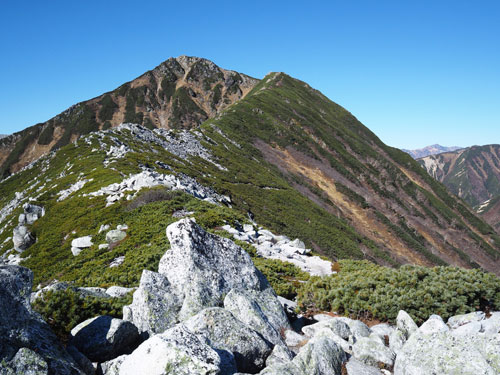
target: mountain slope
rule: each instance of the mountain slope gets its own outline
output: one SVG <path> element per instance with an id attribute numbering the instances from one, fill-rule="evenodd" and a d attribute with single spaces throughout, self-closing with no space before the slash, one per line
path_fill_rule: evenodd
<path id="1" fill-rule="evenodd" d="M 348 112 L 305 84 L 282 74 L 273 74 L 263 79 L 246 98 L 236 103 L 219 117 L 203 124 L 202 128 L 208 131 L 210 126 L 217 126 L 231 139 L 248 147 L 248 157 L 261 157 L 278 168 L 290 185 L 330 214 L 342 218 L 382 253 L 376 254 L 372 247 L 363 242 L 358 246 L 363 255 L 381 260 L 387 254 L 398 263 L 411 262 L 425 264 L 438 264 L 442 261 L 465 266 L 472 264 L 469 256 L 490 269 L 495 269 L 496 265 L 487 265 L 491 260 L 498 261 L 498 237 L 494 250 L 489 243 L 494 230 L 480 220 L 462 203 L 448 193 L 444 187 L 433 180 L 409 156 L 384 144 Z M 265 224 L 275 221 L 277 212 L 286 212 L 286 207 L 269 211 L 270 201 L 261 212 Z M 302 211 L 286 213 L 297 220 L 286 225 L 302 226 L 312 221 Z M 319 251 L 334 257 L 341 255 L 340 246 L 333 249 L 316 244 Z M 238 196 L 248 204 L 252 194 L 241 189 Z M 216 184 L 228 190 L 233 182 L 219 178 Z M 314 243 L 314 234 L 308 238 Z"/>
<path id="2" fill-rule="evenodd" d="M 80 135 L 101 129 L 106 129 L 124 122 L 131 122 L 144 125 L 150 128 L 194 128 L 207 119 L 216 115 L 222 110 L 242 97 L 256 84 L 257 80 L 243 74 L 219 68 L 211 61 L 194 57 L 181 56 L 177 58 L 170 58 L 152 70 L 110 92 L 104 94 L 93 99 L 79 103 L 51 119 L 6 137 L 0 141 L 0 176 L 5 176 L 20 169 L 41 156 L 73 141 Z"/>
<path id="3" fill-rule="evenodd" d="M 415 159 L 417 159 L 425 157 L 430 155 L 434 155 L 446 152 L 450 152 L 458 150 L 462 149 L 460 148 L 462 147 L 452 146 L 450 147 L 442 146 L 438 144 L 434 144 L 434 145 L 429 146 L 419 149 L 411 150 L 403 149 L 401 150 L 407 153 Z"/>
<path id="4" fill-rule="evenodd" d="M 450 191 L 466 201 L 492 225 L 498 229 L 500 221 L 500 216 L 497 209 L 494 208 L 496 202 L 495 198 L 500 196 L 500 145 L 487 145 L 485 146 L 476 146 L 449 153 L 445 153 L 420 159 L 419 161 L 427 170 L 432 176 L 447 186 Z"/>
<path id="5" fill-rule="evenodd" d="M 493 198 L 476 207 L 477 211 L 484 219 L 488 223 L 497 230 L 497 233 L 500 233 L 500 195 Z"/>
<path id="6" fill-rule="evenodd" d="M 111 285 L 136 285 L 142 269 L 156 269 L 160 254 L 168 245 L 162 232 L 178 210 L 193 215 L 208 229 L 216 231 L 223 224 L 247 223 L 249 218 L 276 233 L 302 239 L 308 247 L 331 259 L 364 258 L 391 265 L 410 263 L 425 265 L 451 264 L 466 267 L 481 267 L 492 272 L 499 272 L 500 241 L 492 228 L 479 219 L 458 199 L 432 178 L 407 154 L 385 145 L 350 113 L 304 83 L 281 73 L 272 73 L 259 82 L 247 95 L 195 129 L 164 131 L 129 125 L 89 134 L 51 153 L 0 183 L 1 253 L 11 254 L 13 231 L 23 210 L 21 205 L 29 200 L 45 208 L 46 214 L 28 228 L 37 241 L 22 254 L 22 263 L 35 271 L 36 282 L 46 283 L 53 279 L 76 281 L 78 285 L 92 286 Z M 98 231 L 103 224 L 128 225 L 127 236 L 105 250 L 97 246 L 105 240 L 105 233 Z M 86 235 L 92 235 L 92 245 L 75 257 L 72 253 L 72 240 Z M 149 192 L 154 183 L 167 190 L 180 189 L 183 193 Z M 123 264 L 110 268 L 110 264 L 122 256 Z M 143 186 L 145 197 L 136 194 Z M 213 203 L 202 202 L 195 198 L 203 198 Z"/>

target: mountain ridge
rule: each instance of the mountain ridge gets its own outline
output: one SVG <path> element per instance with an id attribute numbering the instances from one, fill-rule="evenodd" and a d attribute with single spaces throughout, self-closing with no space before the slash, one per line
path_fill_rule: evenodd
<path id="1" fill-rule="evenodd" d="M 447 186 L 451 192 L 463 199 L 479 213 L 481 214 L 489 212 L 487 215 L 483 215 L 491 225 L 498 228 L 500 223 L 500 215 L 498 215 L 498 209 L 491 208 L 498 203 L 496 199 L 500 194 L 500 145 L 494 144 L 481 146 L 474 146 L 460 150 L 427 157 L 418 160 L 421 165 L 427 170 L 429 174 Z"/>
<path id="2" fill-rule="evenodd" d="M 411 150 L 405 149 L 400 149 L 407 153 L 415 159 L 417 159 L 432 155 L 440 154 L 440 153 L 456 151 L 462 149 L 462 147 L 455 146 L 445 147 L 447 146 L 442 146 L 438 144 L 432 144 L 434 145 L 427 146 L 423 148 Z"/>
<path id="3" fill-rule="evenodd" d="M 393 266 L 409 263 L 431 266 L 449 264 L 465 267 L 480 267 L 498 273 L 500 242 L 493 229 L 479 219 L 459 200 L 450 195 L 443 186 L 435 181 L 408 155 L 385 144 L 349 112 L 306 84 L 283 73 L 271 73 L 257 83 L 242 97 L 193 129 L 152 130 L 136 124 L 133 128 L 124 126 L 88 133 L 2 181 L 0 187 L 3 195 L 0 204 L 14 209 L 2 217 L 5 232 L 0 236 L 4 253 L 10 250 L 8 236 L 15 228 L 14 215 L 19 214 L 20 204 L 30 197 L 61 217 L 73 217 L 76 213 L 64 213 L 74 204 L 97 207 L 80 215 L 104 215 L 115 202 L 124 210 L 126 193 L 113 194 L 111 202 L 91 197 L 107 196 L 106 184 L 135 184 L 141 172 L 177 176 L 179 184 L 208 187 L 221 196 L 230 196 L 231 207 L 240 214 L 249 215 L 266 228 L 293 238 L 300 238 L 317 253 L 334 260 L 345 258 L 366 259 Z M 73 218 L 66 224 L 48 214 L 35 224 L 39 229 L 33 233 L 39 240 L 22 255 L 31 257 L 25 261 L 38 272 L 46 273 L 40 281 L 48 281 L 61 266 L 44 259 L 65 259 L 70 270 L 73 259 L 66 252 L 71 250 L 69 226 L 79 221 Z M 41 181 L 33 176 L 53 181 L 47 186 L 37 185 L 41 193 L 34 193 L 30 187 Z M 202 82 L 212 75 L 210 70 L 201 74 L 195 82 Z M 81 222 L 84 231 L 93 232 L 88 221 Z M 60 239 L 56 243 L 43 240 L 43 236 Z M 58 225 L 65 234 L 54 232 Z M 16 192 L 25 192 L 17 200 Z M 40 264 L 45 264 L 46 271 L 41 271 Z M 79 174 L 72 172 L 73 165 Z"/>

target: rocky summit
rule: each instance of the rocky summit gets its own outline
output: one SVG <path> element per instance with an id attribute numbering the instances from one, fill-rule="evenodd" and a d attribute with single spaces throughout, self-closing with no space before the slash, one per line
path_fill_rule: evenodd
<path id="1" fill-rule="evenodd" d="M 350 113 L 305 83 L 282 73 L 271 73 L 259 80 L 224 68 L 200 57 L 175 57 L 112 91 L 73 106 L 51 119 L 0 139 L 0 374 L 152 374 L 268 374 L 311 375 L 491 374 L 500 372 L 500 235 L 478 213 L 494 214 L 499 201 L 492 196 L 478 209 L 470 206 L 439 182 L 406 153 L 386 145 Z"/>

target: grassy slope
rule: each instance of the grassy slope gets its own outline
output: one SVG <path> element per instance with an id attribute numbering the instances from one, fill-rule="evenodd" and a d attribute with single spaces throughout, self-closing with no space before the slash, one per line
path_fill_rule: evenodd
<path id="1" fill-rule="evenodd" d="M 346 201 L 360 195 L 352 192 L 357 188 L 366 195 L 360 199 L 376 196 L 388 205 L 397 205 L 396 209 L 386 209 L 379 204 L 374 210 L 379 215 L 387 215 L 390 219 L 380 221 L 384 224 L 388 220 L 394 224 L 388 228 L 412 251 L 419 253 L 431 264 L 443 264 L 439 253 L 406 219 L 432 217 L 436 228 L 435 240 L 464 265 L 475 265 L 464 249 L 440 238 L 451 227 L 463 238 L 462 242 L 494 260 L 498 259 L 499 242 L 492 228 L 474 215 L 462 202 L 449 194 L 443 186 L 432 179 L 409 155 L 385 145 L 348 112 L 302 82 L 281 74 L 271 74 L 263 79 L 246 98 L 233 105 L 219 117 L 208 121 L 202 126 L 204 133 L 223 146 L 213 147 L 214 153 L 227 162 L 231 173 L 217 173 L 216 178 L 206 177 L 205 183 L 212 184 L 221 192 L 231 193 L 238 207 L 253 212 L 259 221 L 281 232 L 302 238 L 309 244 L 318 245 L 322 252 L 332 258 L 359 257 L 365 252 L 375 259 L 388 261 L 387 249 L 354 231 L 349 223 L 332 215 L 323 207 L 313 204 L 295 189 L 289 189 L 296 180 L 314 192 L 314 182 L 297 173 L 284 172 L 265 162 L 263 155 L 255 145 L 258 138 L 276 149 L 293 148 L 308 157 L 329 164 L 352 189 L 346 188 L 353 194 L 344 194 Z M 239 144 L 241 148 L 233 145 L 217 133 L 213 126 L 218 127 L 231 139 Z M 417 181 L 418 185 L 408 178 L 402 169 Z M 493 247 L 484 239 L 490 237 Z M 319 199 L 326 198 L 318 191 Z M 364 205 L 359 201 L 353 204 Z"/>

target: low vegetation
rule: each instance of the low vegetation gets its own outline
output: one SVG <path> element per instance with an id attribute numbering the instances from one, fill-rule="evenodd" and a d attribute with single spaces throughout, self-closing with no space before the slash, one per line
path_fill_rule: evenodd
<path id="1" fill-rule="evenodd" d="M 500 280 L 495 275 L 475 269 L 469 270 L 451 267 L 438 267 L 430 268 L 406 265 L 396 269 L 379 266 L 367 261 L 342 260 L 335 265 L 339 273 L 324 277 L 312 277 L 298 292 L 298 302 L 301 310 L 322 310 L 335 312 L 356 317 L 367 316 L 382 320 L 394 321 L 400 309 L 407 311 L 418 324 L 422 323 L 432 314 L 438 314 L 445 320 L 452 316 L 469 312 L 488 309 L 500 310 Z"/>
<path id="2" fill-rule="evenodd" d="M 42 298 L 38 298 L 33 304 L 34 310 L 41 314 L 44 319 L 51 327 L 56 334 L 65 341 L 68 340 L 71 329 L 81 322 L 99 315 L 107 315 L 118 318 L 122 318 L 122 310 L 123 306 L 132 303 L 132 295 L 130 294 L 120 298 L 100 298 L 88 296 L 83 297 L 77 292 L 70 289 L 58 291 L 47 291 Z"/>

